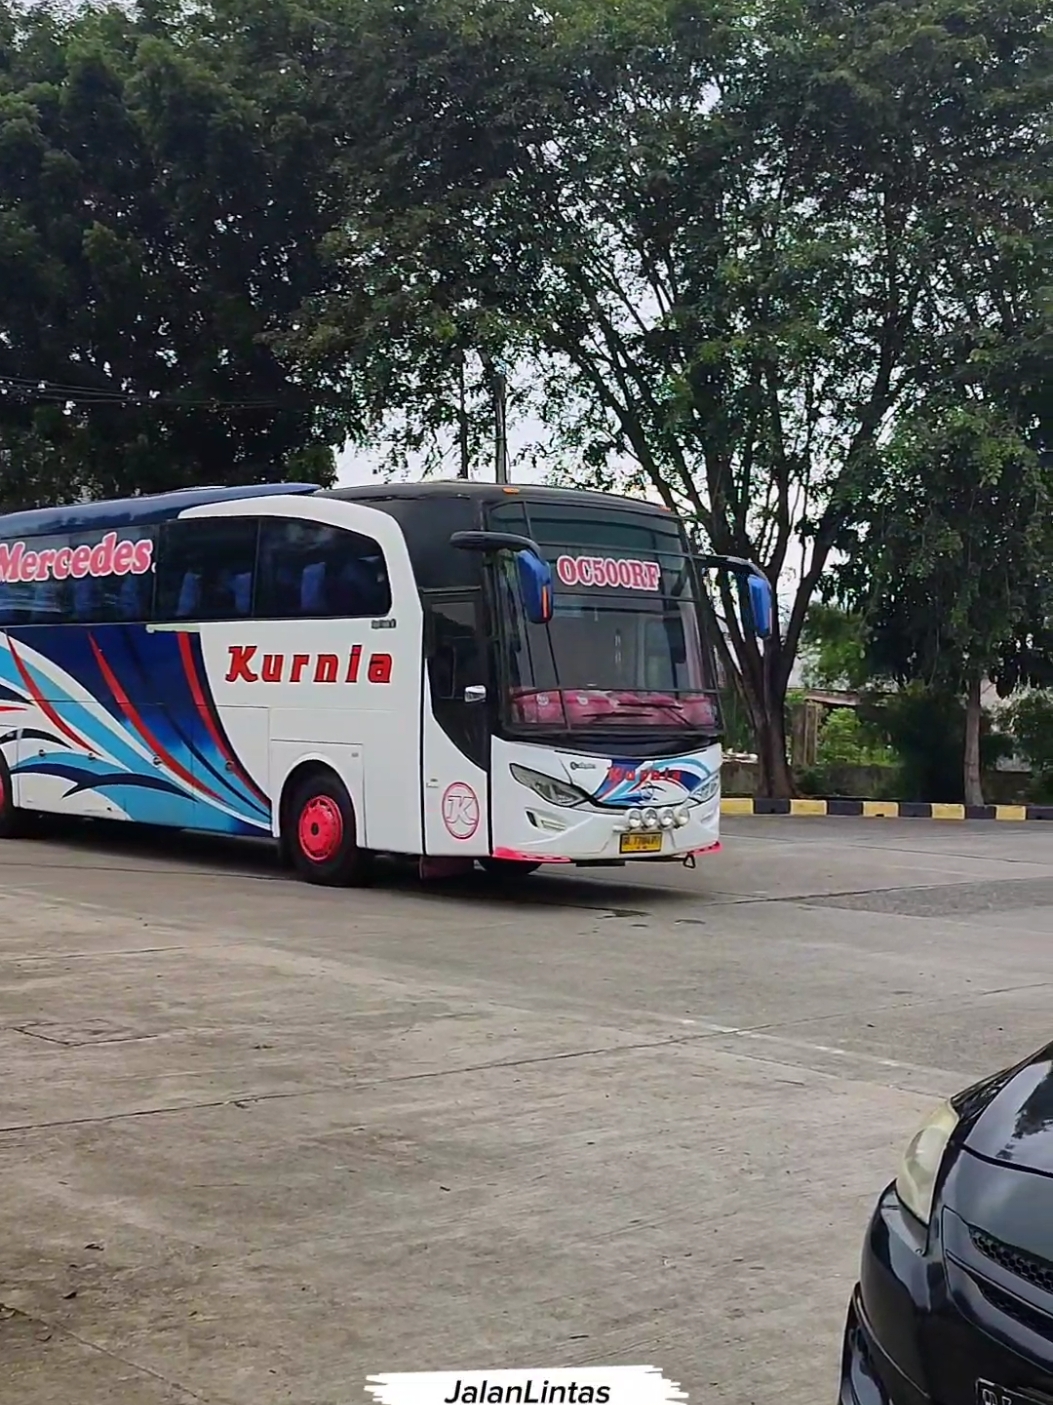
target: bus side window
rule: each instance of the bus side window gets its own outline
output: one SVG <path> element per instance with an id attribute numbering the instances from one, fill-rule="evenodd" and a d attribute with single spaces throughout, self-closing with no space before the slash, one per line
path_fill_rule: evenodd
<path id="1" fill-rule="evenodd" d="M 22 542 L 22 551 L 26 556 L 31 553 L 37 557 L 38 569 L 34 569 L 30 580 L 11 580 L 0 585 L 0 628 L 7 626 L 60 624 L 69 618 L 70 593 L 69 582 L 54 579 L 48 564 L 49 557 L 53 560 L 55 552 L 68 544 L 68 536 L 42 536 L 25 538 Z M 8 543 L 9 550 L 15 550 L 16 543 Z"/>
<path id="2" fill-rule="evenodd" d="M 72 613 L 74 621 L 81 623 L 93 622 L 96 617 L 95 603 L 98 592 L 98 582 L 90 577 L 75 580 L 73 586 L 72 599 Z"/>
<path id="3" fill-rule="evenodd" d="M 433 699 L 463 701 L 466 688 L 486 683 L 486 660 L 480 642 L 477 624 L 477 594 L 444 597 L 437 593 L 428 592 L 427 611 L 430 654 L 428 667 Z"/>
<path id="4" fill-rule="evenodd" d="M 301 519 L 264 519 L 261 526 L 259 579 L 255 612 L 257 618 L 366 618 L 386 615 L 391 607 L 391 597 L 382 550 L 375 541 L 357 532 Z"/>
<path id="5" fill-rule="evenodd" d="M 160 535 L 154 617 L 159 620 L 219 621 L 249 617 L 251 613 L 259 531 L 258 519 L 239 517 L 172 520 L 163 524 Z"/>

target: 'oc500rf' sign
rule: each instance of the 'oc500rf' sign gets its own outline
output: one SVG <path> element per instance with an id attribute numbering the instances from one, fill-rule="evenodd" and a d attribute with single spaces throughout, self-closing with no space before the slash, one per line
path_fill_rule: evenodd
<path id="1" fill-rule="evenodd" d="M 556 570 L 561 584 L 570 587 L 590 587 L 600 589 L 620 589 L 653 592 L 659 591 L 661 582 L 661 568 L 657 563 L 635 559 L 591 556 L 576 556 L 564 555 L 558 558 Z"/>

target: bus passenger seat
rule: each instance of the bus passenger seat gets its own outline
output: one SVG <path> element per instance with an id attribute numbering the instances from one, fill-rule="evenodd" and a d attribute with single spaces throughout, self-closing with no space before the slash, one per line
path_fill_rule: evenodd
<path id="1" fill-rule="evenodd" d="M 323 561 L 306 567 L 302 573 L 300 603 L 301 613 L 306 616 L 317 616 L 326 614 L 326 593 L 325 588 L 326 566 Z"/>
<path id="2" fill-rule="evenodd" d="M 126 621 L 145 619 L 143 577 L 128 575 L 123 582 L 118 596 L 117 613 L 120 619 Z"/>
<path id="3" fill-rule="evenodd" d="M 176 618 L 181 619 L 191 618 L 198 608 L 200 600 L 201 590 L 200 576 L 194 573 L 188 572 L 184 576 L 176 608 Z"/>
<path id="4" fill-rule="evenodd" d="M 74 581 L 73 592 L 73 616 L 76 621 L 85 622 L 91 622 L 94 616 L 95 599 L 97 592 L 97 582 L 90 578 L 83 578 Z"/>
<path id="5" fill-rule="evenodd" d="M 246 617 L 251 613 L 252 601 L 252 572 L 243 572 L 233 577 L 232 588 L 235 614 L 241 617 Z"/>
<path id="6" fill-rule="evenodd" d="M 338 614 L 350 617 L 363 617 L 382 613 L 377 608 L 380 593 L 375 576 L 365 561 L 355 560 L 347 563 L 341 571 L 336 586 L 334 605 Z"/>

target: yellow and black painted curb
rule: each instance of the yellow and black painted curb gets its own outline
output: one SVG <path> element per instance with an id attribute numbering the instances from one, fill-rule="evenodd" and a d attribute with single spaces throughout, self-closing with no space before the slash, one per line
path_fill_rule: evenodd
<path id="1" fill-rule="evenodd" d="M 723 816 L 770 816 L 926 819 L 949 821 L 979 820 L 1013 822 L 1038 821 L 1053 821 L 1053 805 L 974 805 L 839 799 L 789 799 L 724 797 L 720 803 Z"/>

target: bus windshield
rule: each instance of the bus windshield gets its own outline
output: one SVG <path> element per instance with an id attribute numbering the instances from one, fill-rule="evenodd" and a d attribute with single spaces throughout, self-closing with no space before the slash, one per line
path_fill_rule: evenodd
<path id="1" fill-rule="evenodd" d="M 719 703 L 700 631 L 696 576 L 675 519 L 623 509 L 593 509 L 535 502 L 502 506 L 493 513 L 495 526 L 519 531 L 535 540 L 554 568 L 555 610 L 549 626 L 528 624 L 519 606 L 513 562 L 500 567 L 500 663 L 504 721 L 514 728 L 640 732 L 659 729 L 713 733 L 719 730 Z"/>

